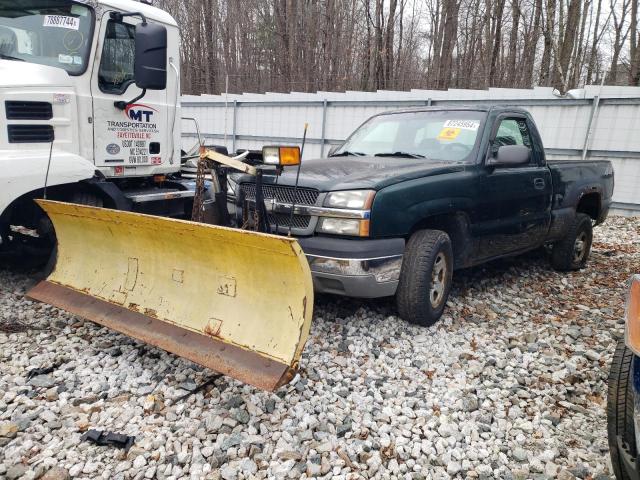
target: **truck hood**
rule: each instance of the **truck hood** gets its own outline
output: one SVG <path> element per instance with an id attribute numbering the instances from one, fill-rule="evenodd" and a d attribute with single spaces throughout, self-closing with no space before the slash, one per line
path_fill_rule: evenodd
<path id="1" fill-rule="evenodd" d="M 40 86 L 53 87 L 72 87 L 73 83 L 65 70 L 59 68 L 20 61 L 0 59 L 0 88 L 15 87 L 36 87 Z"/>
<path id="2" fill-rule="evenodd" d="M 418 159 L 391 157 L 359 157 L 349 156 L 309 160 L 303 161 L 300 170 L 299 186 L 317 189 L 324 192 L 331 191 L 357 189 L 372 189 L 379 190 L 387 186 L 412 179 L 464 170 L 465 165 L 461 163 L 446 162 L 423 159 Z M 296 167 L 287 167 L 282 175 L 278 180 L 278 184 L 285 185 L 294 185 L 296 177 Z M 265 183 L 270 183 L 274 177 L 266 176 Z"/>

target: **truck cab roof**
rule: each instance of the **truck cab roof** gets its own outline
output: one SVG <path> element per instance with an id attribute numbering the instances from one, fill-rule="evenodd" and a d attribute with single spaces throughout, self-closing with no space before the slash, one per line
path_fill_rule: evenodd
<path id="1" fill-rule="evenodd" d="M 497 113 L 506 112 L 515 112 L 524 114 L 528 114 L 528 110 L 515 106 L 491 105 L 482 104 L 474 105 L 466 105 L 449 105 L 427 106 L 414 107 L 392 110 L 381 113 L 381 114 L 388 114 L 407 113 L 429 111 L 470 111 L 493 112 Z"/>
<path id="2" fill-rule="evenodd" d="M 139 1 L 129 0 L 95 0 L 92 2 L 87 2 L 93 6 L 100 6 L 126 12 L 139 12 L 141 13 L 150 20 L 167 25 L 177 27 L 177 23 L 173 17 L 168 13 L 158 8 Z"/>

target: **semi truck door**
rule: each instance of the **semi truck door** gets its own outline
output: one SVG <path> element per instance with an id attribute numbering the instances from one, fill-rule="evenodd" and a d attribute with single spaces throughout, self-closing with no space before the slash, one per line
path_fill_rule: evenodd
<path id="1" fill-rule="evenodd" d="M 96 166 L 108 177 L 127 176 L 145 176 L 163 172 L 163 166 L 169 163 L 170 156 L 167 126 L 167 90 L 148 90 L 143 98 L 128 105 L 122 110 L 114 106 L 114 102 L 121 101 L 128 102 L 139 96 L 142 92 L 135 84 L 134 72 L 135 52 L 135 26 L 138 21 L 135 17 L 126 17 L 120 21 L 111 19 L 107 11 L 100 25 L 98 52 L 94 65 L 91 83 L 93 95 L 95 159 Z"/>
<path id="2" fill-rule="evenodd" d="M 543 164 L 542 153 L 536 146 L 528 121 L 525 116 L 511 115 L 497 120 L 498 124 L 494 134 L 490 155 L 503 145 L 525 145 L 532 150 L 530 164 L 513 166 L 497 166 L 493 168 L 485 168 L 479 179 L 479 196 L 478 207 L 483 211 L 483 222 L 477 226 L 478 246 L 478 257 L 485 259 L 538 246 L 542 244 L 547 233 L 550 221 L 552 185 L 549 169 Z"/>

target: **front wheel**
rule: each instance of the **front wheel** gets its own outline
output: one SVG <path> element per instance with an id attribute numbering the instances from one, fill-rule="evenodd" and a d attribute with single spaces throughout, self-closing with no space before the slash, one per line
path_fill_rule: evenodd
<path id="1" fill-rule="evenodd" d="M 620 340 L 616 348 L 612 362 L 608 382 L 607 413 L 607 420 L 608 440 L 612 466 L 617 480 L 630 480 L 638 477 L 635 468 L 635 459 L 637 455 L 637 449 L 635 437 L 634 412 L 634 397 L 632 371 L 634 353 L 625 346 L 624 341 Z"/>
<path id="2" fill-rule="evenodd" d="M 414 233 L 409 240 L 406 247 L 396 296 L 396 301 L 399 314 L 402 319 L 423 326 L 431 326 L 440 318 L 444 310 L 450 290 L 453 270 L 453 254 L 450 238 L 445 232 L 437 230 L 421 230 Z"/>

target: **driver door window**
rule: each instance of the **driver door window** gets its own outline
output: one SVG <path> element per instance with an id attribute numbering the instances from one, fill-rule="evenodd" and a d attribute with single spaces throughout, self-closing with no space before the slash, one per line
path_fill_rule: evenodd
<path id="1" fill-rule="evenodd" d="M 495 136 L 495 138 L 491 146 L 491 155 L 495 157 L 500 146 L 521 145 L 528 147 L 532 152 L 530 163 L 536 164 L 536 159 L 533 153 L 531 135 L 525 118 L 506 118 L 501 121 Z"/>
<path id="2" fill-rule="evenodd" d="M 98 82 L 100 90 L 105 93 L 116 94 L 122 94 L 134 80 L 135 46 L 135 26 L 110 20 L 107 25 L 98 76 Z"/>
<path id="3" fill-rule="evenodd" d="M 495 138 L 494 143 L 497 147 L 505 145 L 524 145 L 531 149 L 531 138 L 527 124 L 525 119 L 517 118 L 502 119 Z"/>

